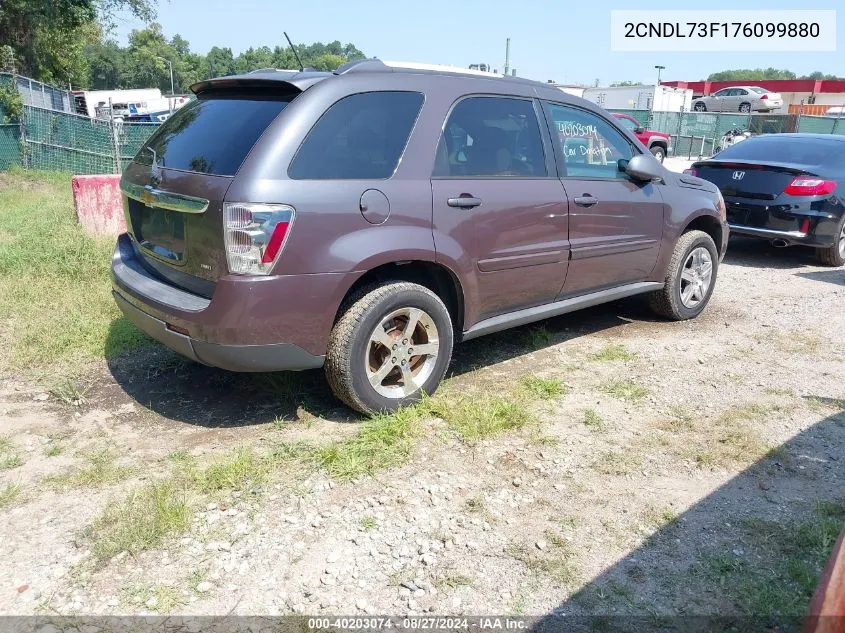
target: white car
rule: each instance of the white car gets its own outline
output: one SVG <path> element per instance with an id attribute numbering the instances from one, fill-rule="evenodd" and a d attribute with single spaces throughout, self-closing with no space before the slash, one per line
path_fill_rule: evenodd
<path id="1" fill-rule="evenodd" d="M 783 103 L 782 95 L 758 86 L 735 86 L 720 90 L 710 96 L 697 97 L 694 101 L 693 110 L 699 112 L 711 111 L 716 112 L 768 112 L 782 107 Z"/>

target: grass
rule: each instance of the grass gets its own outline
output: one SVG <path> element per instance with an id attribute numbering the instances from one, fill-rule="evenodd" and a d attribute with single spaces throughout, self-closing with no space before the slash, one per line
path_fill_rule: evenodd
<path id="1" fill-rule="evenodd" d="M 86 234 L 76 223 L 69 175 L 22 172 L 4 172 L 0 177 L 0 235 L 4 236 L 0 256 L 0 324 L 0 370 L 49 368 L 53 375 L 73 372 L 81 363 L 118 354 L 141 344 L 146 338 L 121 316 L 111 296 L 109 270 L 114 238 L 96 239 Z"/>
<path id="2" fill-rule="evenodd" d="M 270 459 L 264 456 L 258 455 L 249 447 L 242 447 L 234 450 L 231 454 L 212 462 L 204 468 L 198 468 L 193 460 L 186 456 L 177 461 L 186 477 L 191 488 L 201 493 L 211 493 L 233 489 L 246 489 L 264 483 L 273 468 Z"/>
<path id="3" fill-rule="evenodd" d="M 542 551 L 533 545 L 511 543 L 505 549 L 506 554 L 519 561 L 532 572 L 539 575 L 545 576 L 562 585 L 571 585 L 577 580 L 579 576 L 575 561 L 575 552 L 565 539 L 547 531 L 544 535 L 547 541 L 547 548 Z"/>
<path id="4" fill-rule="evenodd" d="M 520 381 L 521 386 L 530 394 L 542 400 L 551 400 L 565 393 L 565 389 L 563 383 L 559 379 L 549 378 L 544 378 L 533 375 L 528 375 L 523 377 Z"/>
<path id="5" fill-rule="evenodd" d="M 765 615 L 771 618 L 803 615 L 819 580 L 820 575 L 845 520 L 845 504 L 840 501 L 816 503 L 800 520 L 786 521 L 774 521 L 755 519 L 740 521 L 739 527 L 745 555 L 740 557 L 730 552 L 711 552 L 700 557 L 692 569 L 702 580 L 720 587 L 719 591 L 727 597 L 743 615 Z M 736 539 L 732 539 L 727 548 L 735 548 Z"/>
<path id="6" fill-rule="evenodd" d="M 632 402 L 636 402 L 641 400 L 646 397 L 649 393 L 648 389 L 629 379 L 624 380 L 613 380 L 606 383 L 601 386 L 601 390 L 607 394 L 616 398 Z"/>
<path id="7" fill-rule="evenodd" d="M 640 465 L 640 461 L 634 454 L 629 451 L 615 450 L 610 450 L 599 454 L 590 466 L 600 474 L 611 475 L 624 475 L 632 473 Z"/>
<path id="8" fill-rule="evenodd" d="M 741 464 L 750 463 L 767 454 L 771 447 L 760 435 L 751 424 L 766 420 L 771 414 L 786 411 L 782 406 L 758 402 L 733 407 L 722 412 L 708 432 L 702 435 L 700 442 L 690 444 L 687 450 L 699 466 L 726 466 L 737 463 Z"/>
<path id="9" fill-rule="evenodd" d="M 117 464 L 115 455 L 108 450 L 101 450 L 89 454 L 86 458 L 87 465 L 77 470 L 66 474 L 46 478 L 45 481 L 59 487 L 85 486 L 98 487 L 119 482 L 127 478 L 136 472 L 136 468 Z"/>
<path id="10" fill-rule="evenodd" d="M 184 593 L 172 586 L 159 584 L 139 584 L 122 591 L 122 601 L 129 605 L 139 605 L 158 613 L 168 613 L 178 606 L 186 604 L 188 600 Z"/>
<path id="11" fill-rule="evenodd" d="M 64 380 L 51 389 L 50 393 L 62 403 L 69 406 L 80 406 L 85 403 L 87 394 L 90 390 L 90 387 L 79 388 L 74 381 L 68 380 Z"/>
<path id="12" fill-rule="evenodd" d="M 19 467 L 23 464 L 23 460 L 16 450 L 13 444 L 9 438 L 0 436 L 0 470 L 7 470 Z"/>
<path id="13" fill-rule="evenodd" d="M 552 332 L 545 327 L 541 325 L 529 329 L 526 334 L 527 343 L 532 348 L 536 350 L 549 346 L 552 342 L 553 338 Z"/>
<path id="14" fill-rule="evenodd" d="M 430 414 L 441 418 L 456 432 L 460 439 L 471 443 L 478 440 L 497 436 L 507 431 L 523 428 L 531 421 L 527 399 L 521 394 L 492 395 L 487 394 L 479 394 L 472 397 L 444 398 L 433 399 L 427 404 Z"/>
<path id="15" fill-rule="evenodd" d="M 13 504 L 19 497 L 22 491 L 22 487 L 19 485 L 11 484 L 7 484 L 0 488 L 0 509 L 3 509 Z"/>
<path id="16" fill-rule="evenodd" d="M 45 447 L 43 452 L 46 457 L 54 457 L 60 455 L 64 450 L 62 445 L 56 442 L 52 442 Z"/>
<path id="17" fill-rule="evenodd" d="M 100 516 L 87 528 L 86 535 L 91 543 L 92 554 L 99 563 L 125 551 L 133 555 L 161 544 L 169 537 L 184 532 L 190 524 L 191 512 L 186 489 L 170 481 L 148 485 L 132 492 L 125 499 L 109 503 Z"/>
<path id="18" fill-rule="evenodd" d="M 600 415 L 593 408 L 589 408 L 584 411 L 583 424 L 592 431 L 599 432 L 605 430 L 606 426 L 604 421 Z"/>
<path id="19" fill-rule="evenodd" d="M 437 577 L 433 580 L 433 584 L 440 590 L 457 588 L 463 586 L 473 586 L 474 583 L 471 577 L 461 574 L 448 573 Z"/>
<path id="20" fill-rule="evenodd" d="M 629 361 L 635 359 L 637 355 L 633 352 L 630 352 L 624 345 L 618 344 L 608 344 L 598 351 L 589 356 L 590 360 L 597 361 Z"/>
<path id="21" fill-rule="evenodd" d="M 370 515 L 360 518 L 360 524 L 361 528 L 367 531 L 370 531 L 376 528 L 377 523 L 375 517 Z"/>
<path id="22" fill-rule="evenodd" d="M 400 410 L 391 414 L 377 415 L 362 423 L 361 430 L 352 438 L 315 449 L 314 456 L 316 463 L 328 473 L 330 477 L 340 479 L 351 479 L 365 475 L 371 475 L 382 469 L 401 465 L 409 459 L 413 451 L 414 440 L 421 432 L 420 422 L 424 414 L 425 400 L 421 405 Z"/>

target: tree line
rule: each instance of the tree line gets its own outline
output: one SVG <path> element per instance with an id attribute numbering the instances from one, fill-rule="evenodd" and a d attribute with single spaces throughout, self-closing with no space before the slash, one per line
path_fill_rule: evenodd
<path id="1" fill-rule="evenodd" d="M 43 82 L 76 89 L 109 89 L 157 87 L 164 92 L 170 93 L 170 68 L 172 64 L 174 89 L 178 93 L 187 92 L 189 86 L 199 80 L 263 68 L 298 68 L 298 63 L 284 40 L 273 46 L 252 47 L 235 56 L 231 48 L 214 46 L 207 54 L 192 51 L 188 41 L 178 34 L 168 39 L 156 21 L 155 0 L 0 0 L 0 70 L 10 70 Z M 331 70 L 348 61 L 365 57 L 355 45 L 335 41 L 328 43 L 299 44 L 295 47 L 303 65 L 320 70 Z M 122 46 L 109 36 L 114 27 L 116 15 L 122 12 L 130 14 L 148 25 L 130 33 L 127 46 Z"/>
<path id="2" fill-rule="evenodd" d="M 765 69 L 758 68 L 756 69 L 744 69 L 726 70 L 710 74 L 707 78 L 708 81 L 754 81 L 808 79 L 817 80 L 834 80 L 839 78 L 835 75 L 827 74 L 817 71 L 811 73 L 807 75 L 798 76 L 794 72 L 784 69 L 767 68 Z"/>

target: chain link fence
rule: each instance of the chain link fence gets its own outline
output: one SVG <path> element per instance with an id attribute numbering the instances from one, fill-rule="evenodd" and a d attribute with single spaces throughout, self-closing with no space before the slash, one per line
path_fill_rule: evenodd
<path id="1" fill-rule="evenodd" d="M 805 115 L 802 106 L 797 108 L 797 112 L 788 114 L 694 112 L 685 111 L 673 112 L 660 112 L 644 110 L 631 110 L 615 109 L 610 112 L 623 114 L 633 117 L 648 129 L 665 133 L 672 137 L 673 155 L 681 157 L 695 158 L 712 156 L 718 149 L 721 138 L 728 132 L 736 129 L 749 131 L 753 134 L 766 134 L 799 132 L 805 133 L 845 135 L 845 121 L 842 114 L 834 116 Z"/>
<path id="2" fill-rule="evenodd" d="M 127 123 L 110 119 L 92 119 L 87 116 L 24 105 L 19 121 L 0 125 L 0 169 L 18 166 L 29 169 L 70 172 L 76 174 L 95 174 L 120 173 L 144 143 L 158 127 L 159 123 Z M 7 118 L 0 111 L 0 120 Z"/>

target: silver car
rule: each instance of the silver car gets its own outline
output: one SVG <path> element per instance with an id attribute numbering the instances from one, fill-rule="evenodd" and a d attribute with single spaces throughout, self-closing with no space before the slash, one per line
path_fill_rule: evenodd
<path id="1" fill-rule="evenodd" d="M 709 96 L 698 97 L 694 99 L 693 110 L 699 112 L 709 111 L 716 112 L 768 112 L 782 107 L 783 101 L 781 94 L 768 91 L 767 89 L 757 86 L 735 86 L 720 90 Z"/>

